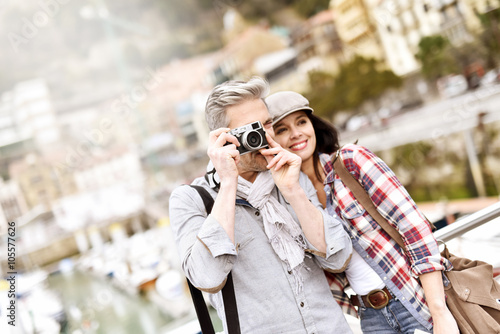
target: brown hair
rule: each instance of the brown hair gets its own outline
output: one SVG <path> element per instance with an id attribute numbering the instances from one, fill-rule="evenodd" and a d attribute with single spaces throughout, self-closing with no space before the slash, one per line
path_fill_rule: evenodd
<path id="1" fill-rule="evenodd" d="M 340 148 L 338 132 L 334 125 L 327 121 L 310 113 L 306 113 L 310 120 L 312 124 L 315 131 L 316 141 L 316 146 L 313 155 L 313 161 L 315 174 L 318 180 L 322 182 L 322 175 L 318 167 L 319 161 L 319 153 L 326 153 L 330 154 L 336 152 Z"/>

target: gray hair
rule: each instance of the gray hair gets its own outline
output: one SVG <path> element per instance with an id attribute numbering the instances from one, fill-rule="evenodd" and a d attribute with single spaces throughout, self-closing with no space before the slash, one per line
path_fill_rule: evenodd
<path id="1" fill-rule="evenodd" d="M 226 108 L 230 106 L 237 105 L 246 100 L 259 99 L 263 99 L 269 94 L 270 88 L 268 82 L 259 77 L 252 77 L 248 82 L 242 81 L 227 81 L 216 86 L 212 91 L 208 98 L 205 109 L 205 117 L 210 131 L 223 127 L 228 127 L 230 121 L 229 120 L 226 113 Z"/>

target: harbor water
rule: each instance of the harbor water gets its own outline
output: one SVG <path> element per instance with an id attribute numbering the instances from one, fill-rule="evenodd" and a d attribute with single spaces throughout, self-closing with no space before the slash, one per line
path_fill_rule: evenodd
<path id="1" fill-rule="evenodd" d="M 105 279 L 96 277 L 90 274 L 79 271 L 52 274 L 48 278 L 49 288 L 58 294 L 62 302 L 66 315 L 66 323 L 61 330 L 62 333 L 75 334 L 92 333 L 101 334 L 135 334 L 139 333 L 148 334 L 156 334 L 161 333 L 163 328 L 173 319 L 161 311 L 159 307 L 139 295 L 130 294 L 115 287 Z"/>

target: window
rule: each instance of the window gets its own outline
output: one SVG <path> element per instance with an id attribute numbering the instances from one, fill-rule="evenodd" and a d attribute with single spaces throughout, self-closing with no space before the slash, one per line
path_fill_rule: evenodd
<path id="1" fill-rule="evenodd" d="M 43 203 L 45 204 L 48 200 L 47 192 L 45 190 L 41 190 L 39 191 L 38 192 L 38 196 L 39 202 Z"/>
<path id="2" fill-rule="evenodd" d="M 346 4 L 341 10 L 342 14 L 345 14 L 346 13 L 353 8 L 354 4 L 353 5 L 352 0 L 350 1 L 346 1 L 345 4 Z"/>
<path id="3" fill-rule="evenodd" d="M 31 177 L 31 184 L 35 184 L 40 182 L 42 181 L 42 177 L 40 175 L 36 175 L 36 176 Z"/>

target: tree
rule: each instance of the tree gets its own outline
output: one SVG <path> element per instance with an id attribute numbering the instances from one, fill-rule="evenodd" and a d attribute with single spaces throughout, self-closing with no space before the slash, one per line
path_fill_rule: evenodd
<path id="1" fill-rule="evenodd" d="M 460 70 L 456 63 L 451 51 L 451 45 L 447 39 L 440 35 L 423 37 L 418 44 L 419 50 L 415 57 L 421 62 L 421 73 L 426 78 L 433 81 L 445 75 L 460 72 Z"/>
<path id="2" fill-rule="evenodd" d="M 486 12 L 480 14 L 475 8 L 474 10 L 475 14 L 479 19 L 483 27 L 483 31 L 479 36 L 479 40 L 484 47 L 486 51 L 486 64 L 488 68 L 492 68 L 497 67 L 499 63 L 500 49 L 500 31 L 499 27 L 500 19 L 500 7 L 496 8 L 489 6 L 486 8 Z M 497 6 L 500 5 L 500 1 L 497 1 Z"/>
<path id="3" fill-rule="evenodd" d="M 332 115 L 332 113 L 335 109 L 335 103 L 333 98 L 331 98 L 331 92 L 333 88 L 335 82 L 335 78 L 332 74 L 324 72 L 319 71 L 309 72 L 309 81 L 311 84 L 312 89 L 308 92 L 304 93 L 304 96 L 309 100 L 310 104 L 314 109 L 316 114 L 326 118 Z"/>
<path id="4" fill-rule="evenodd" d="M 303 17 L 309 17 L 323 10 L 329 9 L 329 5 L 330 1 L 328 0 L 311 0 L 307 1 L 299 0 L 295 0 L 293 6 L 296 12 Z"/>
<path id="5" fill-rule="evenodd" d="M 366 101 L 380 97 L 385 90 L 392 87 L 396 88 L 402 86 L 402 79 L 394 74 L 391 70 L 384 69 L 382 63 L 374 59 L 367 59 L 357 55 L 353 60 L 341 67 L 337 76 L 333 78 L 325 74 L 314 73 L 310 75 L 310 83 L 312 90 L 305 96 L 310 98 L 311 102 L 318 114 L 326 117 L 331 116 L 337 111 L 344 110 L 351 110 L 357 108 Z"/>
<path id="6" fill-rule="evenodd" d="M 266 19 L 270 21 L 274 13 L 282 9 L 286 6 L 286 1 L 272 1 L 260 0 L 242 1 L 238 0 L 236 9 L 240 12 L 245 19 L 252 21 L 259 21 L 263 19 Z"/>

